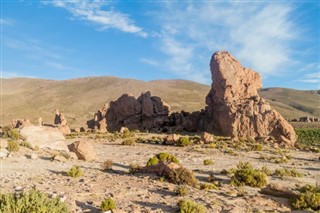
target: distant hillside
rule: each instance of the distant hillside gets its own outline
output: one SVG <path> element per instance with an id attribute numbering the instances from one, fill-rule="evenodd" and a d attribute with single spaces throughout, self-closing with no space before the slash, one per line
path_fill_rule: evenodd
<path id="1" fill-rule="evenodd" d="M 116 99 L 125 93 L 130 93 L 136 96 L 149 89 L 152 94 L 160 97 L 171 106 L 171 111 L 181 111 L 179 110 L 192 111 L 199 110 L 205 107 L 205 98 L 211 87 L 190 81 L 180 80 L 158 80 L 148 82 L 130 79 L 125 79 L 113 77 L 93 77 L 91 78 L 83 78 L 59 81 L 38 79 L 19 78 L 9 79 L 3 79 L 2 84 L 2 125 L 6 125 L 10 121 L 15 118 L 28 118 L 35 123 L 40 115 L 48 124 L 53 122 L 55 109 L 57 108 L 66 115 L 71 126 L 85 126 L 87 120 L 92 118 L 93 114 L 106 103 Z M 269 100 L 272 105 L 286 118 L 291 118 L 309 115 L 320 116 L 320 100 L 319 91 L 303 91 L 279 88 L 269 88 L 261 91 L 261 96 Z"/>

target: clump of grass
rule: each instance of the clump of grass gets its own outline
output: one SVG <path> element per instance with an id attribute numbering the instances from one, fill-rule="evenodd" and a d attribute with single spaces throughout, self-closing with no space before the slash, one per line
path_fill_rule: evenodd
<path id="1" fill-rule="evenodd" d="M 191 145 L 191 143 L 188 137 L 180 137 L 176 143 L 177 146 L 183 147 Z"/>
<path id="2" fill-rule="evenodd" d="M 212 165 L 214 162 L 213 161 L 209 159 L 205 159 L 203 162 L 204 165 Z"/>
<path id="3" fill-rule="evenodd" d="M 30 145 L 32 144 L 26 141 L 24 141 L 20 143 L 20 146 L 25 147 L 31 149 L 33 149 L 32 145 Z"/>
<path id="4" fill-rule="evenodd" d="M 178 202 L 179 210 L 180 213 L 205 213 L 207 210 L 204 206 L 193 201 L 189 200 L 182 200 Z"/>
<path id="5" fill-rule="evenodd" d="M 6 138 L 10 138 L 14 140 L 19 140 L 20 138 L 19 130 L 17 129 L 12 128 L 8 126 L 6 126 L 2 128 L 3 136 Z"/>
<path id="6" fill-rule="evenodd" d="M 251 151 L 262 151 L 263 149 L 263 145 L 258 143 L 256 144 L 251 145 Z"/>
<path id="7" fill-rule="evenodd" d="M 11 152 L 18 152 L 20 149 L 19 143 L 16 141 L 8 141 L 7 148 L 8 151 Z"/>
<path id="8" fill-rule="evenodd" d="M 175 169 L 170 172 L 169 175 L 168 179 L 172 182 L 179 185 L 185 185 L 183 184 L 189 185 L 195 187 L 199 186 L 198 185 L 198 181 L 195 177 L 194 173 L 191 171 L 183 167 L 182 167 Z"/>
<path id="9" fill-rule="evenodd" d="M 309 149 L 313 147 L 320 147 L 320 129 L 318 128 L 299 128 L 295 129 L 296 134 L 297 132 L 298 138 L 298 139 L 296 143 L 296 147 L 302 149 Z M 320 151 L 320 149 L 315 150 L 315 152 L 316 152 Z"/>
<path id="10" fill-rule="evenodd" d="M 112 169 L 113 161 L 111 160 L 107 160 L 101 164 L 101 167 L 102 171 L 108 171 Z"/>
<path id="11" fill-rule="evenodd" d="M 71 177 L 79 177 L 83 176 L 84 172 L 83 171 L 79 166 L 75 165 L 74 165 L 68 170 L 67 175 Z"/>
<path id="12" fill-rule="evenodd" d="M 292 205 L 295 209 L 306 210 L 310 210 L 319 211 L 320 209 L 320 186 L 305 185 L 305 186 L 299 189 L 299 190 L 301 193 L 296 198 L 290 199 L 290 201 Z"/>
<path id="13" fill-rule="evenodd" d="M 121 138 L 126 139 L 124 138 L 128 138 L 135 137 L 135 133 L 134 132 L 129 130 L 130 129 L 125 129 L 121 135 Z"/>
<path id="14" fill-rule="evenodd" d="M 271 158 L 271 161 L 274 163 L 280 164 L 283 163 L 287 163 L 289 159 L 286 155 L 284 155 L 278 158 Z"/>
<path id="15" fill-rule="evenodd" d="M 174 191 L 176 194 L 176 195 L 181 196 L 187 196 L 189 193 L 189 188 L 185 185 L 179 185 L 181 186 L 177 186 Z"/>
<path id="16" fill-rule="evenodd" d="M 50 198 L 48 194 L 46 194 L 34 189 L 29 191 L 16 194 L 17 193 L 0 194 L 0 212 L 4 213 L 21 212 L 34 212 L 57 213 L 57 212 L 61 213 L 65 213 L 69 212 L 66 204 L 60 201 L 59 197 L 54 198 Z"/>
<path id="17" fill-rule="evenodd" d="M 241 162 L 237 165 L 237 169 L 234 170 L 233 175 L 231 179 L 231 183 L 232 185 L 241 186 L 246 185 L 254 187 L 262 187 L 266 185 L 267 184 L 267 180 L 266 175 L 265 173 L 258 169 L 254 169 L 249 162 Z"/>
<path id="18" fill-rule="evenodd" d="M 218 190 L 219 188 L 213 183 L 202 183 L 204 184 L 200 184 L 200 189 L 203 190 Z"/>
<path id="19" fill-rule="evenodd" d="M 138 172 L 141 168 L 139 164 L 131 163 L 129 166 L 129 173 L 134 174 Z"/>
<path id="20" fill-rule="evenodd" d="M 261 171 L 267 175 L 267 176 L 271 176 L 273 173 L 268 167 L 264 166 L 261 168 Z"/>
<path id="21" fill-rule="evenodd" d="M 303 174 L 294 169 L 280 168 L 282 169 L 276 169 L 274 173 L 274 176 L 287 177 L 302 177 L 303 175 Z"/>
<path id="22" fill-rule="evenodd" d="M 103 211 L 111 211 L 115 209 L 116 209 L 116 205 L 114 201 L 110 198 L 108 198 L 103 201 L 102 202 L 100 206 L 100 210 Z"/>
<path id="23" fill-rule="evenodd" d="M 124 140 L 123 139 L 122 145 L 134 146 L 136 144 L 136 140 L 133 138 L 128 138 Z"/>
<path id="24" fill-rule="evenodd" d="M 168 153 L 160 153 L 156 155 L 148 160 L 147 165 L 148 166 L 154 165 L 160 163 L 160 162 L 164 162 L 168 163 L 173 162 L 179 164 L 179 160 L 173 155 Z"/>

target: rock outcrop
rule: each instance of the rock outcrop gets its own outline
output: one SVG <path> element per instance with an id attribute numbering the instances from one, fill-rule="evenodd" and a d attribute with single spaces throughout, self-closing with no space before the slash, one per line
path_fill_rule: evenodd
<path id="1" fill-rule="evenodd" d="M 263 99 L 259 95 L 257 91 L 262 87 L 260 75 L 249 68 L 242 67 L 241 64 L 226 51 L 220 51 L 213 54 L 210 64 L 210 68 L 212 76 L 212 87 L 206 98 L 206 104 L 208 105 L 205 110 L 204 125 L 204 129 L 209 132 L 225 136 L 230 136 L 234 138 L 251 138 L 255 139 L 260 137 L 271 136 L 275 138 L 278 142 L 282 141 L 289 145 L 293 145 L 297 137 L 293 128 L 290 124 Z"/>
<path id="2" fill-rule="evenodd" d="M 60 131 L 65 135 L 70 134 L 71 132 L 71 130 L 69 126 L 66 118 L 64 114 L 59 112 L 59 111 L 57 108 L 56 110 L 54 122 L 54 125 L 57 126 Z"/>
<path id="3" fill-rule="evenodd" d="M 150 130 L 154 129 L 161 128 L 166 125 L 169 121 L 169 113 L 170 107 L 158 97 L 150 95 L 152 94 L 148 91 L 142 94 L 137 100 L 133 95 L 125 94 L 115 101 L 110 102 L 110 105 L 106 113 L 106 117 L 107 129 L 110 131 L 119 131 L 122 127 L 126 127 L 129 129 L 133 129 Z"/>
<path id="4" fill-rule="evenodd" d="M 86 142 L 80 141 L 76 141 L 68 146 L 70 152 L 74 152 L 77 155 L 78 159 L 87 161 L 91 161 L 96 159 L 96 154 L 92 145 Z"/>

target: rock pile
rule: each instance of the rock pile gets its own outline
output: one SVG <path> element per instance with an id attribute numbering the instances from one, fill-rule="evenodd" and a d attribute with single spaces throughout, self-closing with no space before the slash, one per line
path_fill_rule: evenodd
<path id="1" fill-rule="evenodd" d="M 66 118 L 64 114 L 59 112 L 59 111 L 60 110 L 56 109 L 54 121 L 54 125 L 57 126 L 60 131 L 65 135 L 70 134 L 71 132 L 71 130 L 69 126 L 68 125 L 67 119 Z"/>

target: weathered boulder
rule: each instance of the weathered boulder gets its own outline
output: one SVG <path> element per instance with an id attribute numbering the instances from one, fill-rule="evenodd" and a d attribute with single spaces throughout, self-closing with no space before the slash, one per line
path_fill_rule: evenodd
<path id="1" fill-rule="evenodd" d="M 139 171 L 139 172 L 144 173 L 152 173 L 158 175 L 158 176 L 169 177 L 170 172 L 176 169 L 181 168 L 181 165 L 177 164 L 173 162 L 168 163 L 160 162 L 160 163 L 153 165 L 142 167 Z"/>
<path id="2" fill-rule="evenodd" d="M 72 152 L 76 153 L 77 156 L 79 160 L 92 161 L 96 159 L 96 154 L 92 145 L 86 142 L 81 141 L 77 141 L 69 145 L 68 146 L 68 147 L 71 153 Z"/>
<path id="3" fill-rule="evenodd" d="M 9 126 L 13 128 L 22 128 L 26 126 L 33 126 L 33 125 L 30 121 L 29 119 L 14 119 Z"/>
<path id="4" fill-rule="evenodd" d="M 125 94 L 115 101 L 110 102 L 110 106 L 107 111 L 106 116 L 107 129 L 110 131 L 119 131 L 121 127 L 126 127 L 129 129 L 138 129 L 147 130 L 164 126 L 165 124 L 169 122 L 169 111 L 170 107 L 158 97 L 150 95 L 152 94 L 148 91 L 142 94 L 137 100 L 133 95 Z"/>
<path id="5" fill-rule="evenodd" d="M 266 136 L 272 136 L 279 142 L 284 142 L 288 145 L 293 145 L 297 137 L 293 128 L 290 124 L 263 99 L 259 95 L 257 91 L 261 86 L 261 80 L 259 74 L 248 68 L 241 67 L 241 64 L 226 51 L 219 51 L 213 54 L 210 64 L 213 84 L 210 91 L 206 98 L 207 107 L 205 112 L 204 129 L 209 132 L 216 133 L 226 136 L 230 136 L 234 138 L 242 137 L 247 138 L 254 138 Z"/>
<path id="6" fill-rule="evenodd" d="M 9 153 L 10 152 L 6 149 L 2 149 L 1 147 L 0 152 L 0 159 L 4 159 L 8 157 Z"/>
<path id="7" fill-rule="evenodd" d="M 201 133 L 201 141 L 202 141 L 207 144 L 208 143 L 210 143 L 214 141 L 214 136 L 213 135 L 206 132 L 202 132 L 204 133 Z"/>
<path id="8" fill-rule="evenodd" d="M 29 142 L 33 148 L 37 146 L 40 148 L 47 148 L 55 150 L 64 150 L 68 151 L 68 149 L 64 141 L 66 139 L 65 138 L 62 133 L 58 130 L 54 128 L 46 127 L 32 126 L 28 126 L 21 129 L 20 130 L 20 135 L 24 140 Z"/>
<path id="9" fill-rule="evenodd" d="M 71 133 L 71 130 L 69 126 L 68 125 L 67 119 L 66 118 L 64 114 L 59 112 L 59 111 L 60 110 L 56 109 L 55 117 L 54 121 L 54 125 L 62 132 L 62 134 L 66 135 Z"/>
<path id="10" fill-rule="evenodd" d="M 167 145 L 172 145 L 177 144 L 175 143 L 179 140 L 180 136 L 176 134 L 172 134 L 168 135 L 166 138 L 165 136 L 164 143 Z"/>

